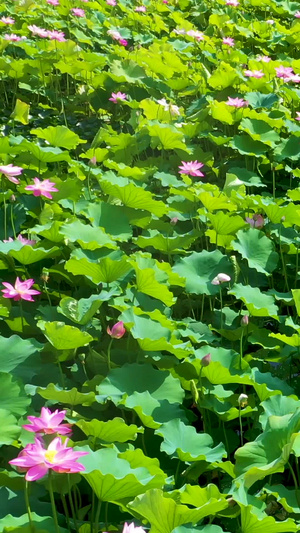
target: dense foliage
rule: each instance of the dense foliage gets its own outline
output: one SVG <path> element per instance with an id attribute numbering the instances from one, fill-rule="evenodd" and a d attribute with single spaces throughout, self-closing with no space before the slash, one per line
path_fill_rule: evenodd
<path id="1" fill-rule="evenodd" d="M 145 0 L 144 5 L 126 0 L 11 0 L 1 3 L 0 36 L 1 107 L 0 166 L 1 178 L 0 207 L 0 326 L 0 531 L 92 533 L 121 530 L 125 521 L 151 529 L 151 533 L 225 532 L 256 533 L 297 532 L 300 527 L 300 404 L 299 371 L 300 322 L 299 254 L 300 236 L 300 169 L 296 168 L 300 153 L 300 58 L 300 15 L 298 2 L 262 0 Z M 53 426 L 44 437 L 39 436 L 41 409 L 44 422 Z M 59 523 L 51 516 L 55 502 Z"/>

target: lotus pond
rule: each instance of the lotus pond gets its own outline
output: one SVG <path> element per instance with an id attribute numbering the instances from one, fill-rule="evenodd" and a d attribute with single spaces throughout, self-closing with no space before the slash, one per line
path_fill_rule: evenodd
<path id="1" fill-rule="evenodd" d="M 292 533 L 300 530 L 300 385 L 300 288 L 299 279 L 300 215 L 300 55 L 300 4 L 286 0 L 93 0 L 10 0 L 0 3 L 0 182 L 0 533 L 87 533 L 110 532 L 139 533 Z"/>

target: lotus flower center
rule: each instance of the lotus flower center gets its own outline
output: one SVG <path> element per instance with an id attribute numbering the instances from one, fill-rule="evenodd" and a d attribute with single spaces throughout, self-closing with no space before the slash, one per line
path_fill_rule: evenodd
<path id="1" fill-rule="evenodd" d="M 57 451 L 55 451 L 47 450 L 44 455 L 46 460 L 51 463 L 53 463 L 55 460 L 55 456 L 57 455 Z"/>

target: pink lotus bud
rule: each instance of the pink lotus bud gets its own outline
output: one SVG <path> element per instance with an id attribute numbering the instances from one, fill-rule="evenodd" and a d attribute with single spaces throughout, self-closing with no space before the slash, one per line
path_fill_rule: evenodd
<path id="1" fill-rule="evenodd" d="M 125 334 L 126 330 L 122 321 L 118 321 L 111 329 L 108 326 L 107 329 L 107 333 L 113 338 L 120 339 Z"/>
<path id="2" fill-rule="evenodd" d="M 89 162 L 90 164 L 95 166 L 97 163 L 97 161 L 96 156 L 93 156 L 90 160 Z"/>
<path id="3" fill-rule="evenodd" d="M 203 367 L 207 367 L 210 364 L 211 360 L 211 354 L 209 353 L 201 359 L 201 364 Z"/>
<path id="4" fill-rule="evenodd" d="M 252 217 L 252 218 L 248 217 L 247 216 L 245 220 L 253 227 L 259 229 L 261 229 L 264 225 L 264 219 L 262 215 L 258 214 L 254 214 Z"/>
<path id="5" fill-rule="evenodd" d="M 244 315 L 241 319 L 241 326 L 248 326 L 249 322 L 249 317 L 248 315 Z"/>
<path id="6" fill-rule="evenodd" d="M 231 277 L 228 275 L 224 273 L 221 273 L 219 274 L 210 282 L 214 285 L 219 285 L 223 283 L 231 281 Z"/>
<path id="7" fill-rule="evenodd" d="M 173 227 L 174 226 L 177 224 L 178 220 L 178 219 L 177 217 L 173 217 L 170 221 L 170 223 Z"/>

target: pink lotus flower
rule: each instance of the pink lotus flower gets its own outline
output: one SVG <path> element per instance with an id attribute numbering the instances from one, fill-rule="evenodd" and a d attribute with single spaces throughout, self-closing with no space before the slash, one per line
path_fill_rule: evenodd
<path id="1" fill-rule="evenodd" d="M 237 7 L 240 3 L 238 0 L 226 0 L 226 5 Z"/>
<path id="2" fill-rule="evenodd" d="M 11 17 L 8 16 L 8 17 L 3 16 L 0 20 L 3 23 L 8 25 L 12 25 L 15 24 L 15 20 Z"/>
<path id="3" fill-rule="evenodd" d="M 115 324 L 114 324 L 112 328 L 107 327 L 107 332 L 112 338 L 119 339 L 123 337 L 123 336 L 126 332 L 126 330 L 122 321 L 120 321 Z"/>
<path id="4" fill-rule="evenodd" d="M 234 39 L 229 37 L 225 37 L 227 38 L 223 38 L 222 43 L 225 45 L 232 47 L 234 47 L 235 43 Z"/>
<path id="5" fill-rule="evenodd" d="M 24 36 L 19 36 L 15 34 L 5 34 L 4 36 L 4 40 L 12 42 L 18 42 L 26 39 L 26 37 Z"/>
<path id="6" fill-rule="evenodd" d="M 296 11 L 294 14 L 294 15 L 296 18 L 300 18 L 300 11 Z"/>
<path id="7" fill-rule="evenodd" d="M 37 35 L 40 37 L 44 38 L 48 37 L 48 31 L 43 28 L 41 28 L 35 25 L 30 25 L 29 24 L 28 29 L 33 35 Z"/>
<path id="8" fill-rule="evenodd" d="M 72 8 L 71 11 L 72 12 L 74 16 L 81 17 L 85 17 L 85 11 L 83 9 L 79 8 Z"/>
<path id="9" fill-rule="evenodd" d="M 1 173 L 7 177 L 9 181 L 13 182 L 12 183 L 18 184 L 21 182 L 14 176 L 18 176 L 22 174 L 23 170 L 23 168 L 16 166 L 12 164 L 7 164 L 9 165 L 4 165 L 0 166 L 0 173 Z"/>
<path id="10" fill-rule="evenodd" d="M 220 273 L 210 282 L 214 285 L 220 285 L 224 283 L 229 282 L 231 279 L 232 278 L 228 275 L 224 273 Z"/>
<path id="11" fill-rule="evenodd" d="M 264 73 L 260 70 L 252 70 L 254 71 L 248 70 L 244 70 L 244 72 L 245 76 L 249 77 L 253 77 L 254 78 L 259 79 L 263 77 L 264 77 Z"/>
<path id="12" fill-rule="evenodd" d="M 249 223 L 251 227 L 259 229 L 263 227 L 264 225 L 264 218 L 262 215 L 258 214 L 254 214 L 250 219 L 250 217 L 246 217 L 245 219 L 247 223 Z"/>
<path id="13" fill-rule="evenodd" d="M 51 40 L 55 40 L 59 42 L 63 42 L 66 41 L 65 36 L 65 35 L 63 32 L 55 30 L 52 30 L 47 32 L 47 37 Z"/>
<path id="14" fill-rule="evenodd" d="M 55 434 L 66 435 L 72 432 L 70 424 L 61 424 L 61 423 L 65 417 L 66 410 L 60 411 L 57 409 L 52 413 L 49 408 L 42 407 L 40 417 L 28 416 L 28 420 L 32 423 L 28 425 L 23 425 L 23 428 L 30 432 L 48 434 Z"/>
<path id="15" fill-rule="evenodd" d="M 118 40 L 122 39 L 122 37 L 120 33 L 116 30 L 108 30 L 107 32 L 107 36 L 108 35 L 113 38 L 111 39 Z"/>
<path id="16" fill-rule="evenodd" d="M 295 120 L 300 121 L 300 112 L 296 112 L 297 117 L 295 117 Z"/>
<path id="17" fill-rule="evenodd" d="M 241 98 L 234 98 L 228 97 L 228 101 L 226 103 L 227 105 L 238 108 L 246 107 L 248 104 L 249 103 L 245 100 Z"/>
<path id="18" fill-rule="evenodd" d="M 281 67 L 276 67 L 275 69 L 277 77 L 280 78 L 284 78 L 294 74 L 293 69 L 292 67 L 285 67 L 282 65 L 279 66 Z"/>
<path id="19" fill-rule="evenodd" d="M 17 458 L 8 462 L 11 464 L 26 469 L 27 471 L 25 478 L 28 481 L 35 481 L 45 476 L 48 472 L 50 470 L 60 473 L 77 473 L 85 470 L 84 465 L 77 463 L 77 459 L 82 456 L 87 454 L 88 452 L 75 451 L 71 448 L 67 448 L 68 439 L 63 443 L 59 437 L 55 437 L 49 445 L 48 448 L 44 448 L 43 443 L 36 436 L 34 444 L 29 444 L 22 450 Z"/>
<path id="20" fill-rule="evenodd" d="M 146 10 L 147 10 L 145 6 L 137 6 L 135 9 L 136 12 L 146 12 Z"/>
<path id="21" fill-rule="evenodd" d="M 300 76 L 297 74 L 293 74 L 295 73 L 288 75 L 283 78 L 284 82 L 289 82 L 291 81 L 295 83 L 299 83 L 300 81 Z"/>
<path id="22" fill-rule="evenodd" d="M 186 36 L 187 35 L 194 38 L 199 42 L 204 40 L 204 36 L 203 32 L 201 32 L 197 30 L 190 30 L 186 32 Z"/>
<path id="23" fill-rule="evenodd" d="M 52 195 L 49 193 L 54 192 L 58 192 L 58 189 L 54 187 L 55 183 L 52 182 L 47 179 L 40 181 L 37 177 L 33 179 L 35 180 L 33 185 L 29 185 L 25 187 L 25 190 L 33 191 L 33 195 L 36 196 L 43 196 L 47 198 L 52 199 Z"/>
<path id="24" fill-rule="evenodd" d="M 28 301 L 34 301 L 32 295 L 40 294 L 40 291 L 35 290 L 30 287 L 35 283 L 33 279 L 28 279 L 23 282 L 17 277 L 15 282 L 15 286 L 11 285 L 12 284 L 6 282 L 2 282 L 3 286 L 7 288 L 1 290 L 4 298 L 13 298 L 15 302 L 22 299 Z"/>
<path id="25" fill-rule="evenodd" d="M 258 60 L 256 61 L 261 61 L 267 63 L 271 61 L 271 58 L 268 56 L 266 56 L 258 55 L 256 59 Z"/>
<path id="26" fill-rule="evenodd" d="M 144 529 L 143 528 L 139 526 L 135 526 L 134 523 L 128 524 L 125 522 L 122 533 L 146 533 Z"/>
<path id="27" fill-rule="evenodd" d="M 111 98 L 109 98 L 109 101 L 111 101 L 115 104 L 116 104 L 120 101 L 125 101 L 127 99 L 127 95 L 126 94 L 119 91 L 116 93 L 112 93 Z"/>
<path id="28" fill-rule="evenodd" d="M 32 240 L 24 238 L 20 233 L 17 238 L 15 240 L 21 241 L 20 242 L 25 245 L 29 245 L 33 246 L 37 242 L 36 240 Z M 3 240 L 4 243 L 13 242 L 14 242 L 14 239 L 10 238 L 6 240 Z"/>
<path id="29" fill-rule="evenodd" d="M 106 0 L 106 2 L 108 5 L 115 6 L 117 5 L 117 1 L 115 0 Z"/>
<path id="30" fill-rule="evenodd" d="M 128 45 L 128 41 L 127 40 L 122 38 L 122 39 L 119 40 L 119 44 L 123 45 L 121 46 L 126 46 Z"/>
<path id="31" fill-rule="evenodd" d="M 163 4 L 167 4 L 170 2 L 167 0 L 162 0 Z"/>
<path id="32" fill-rule="evenodd" d="M 203 168 L 204 164 L 200 162 L 196 161 L 186 162 L 181 162 L 182 164 L 179 168 L 179 173 L 182 174 L 193 176 L 204 177 L 204 174 L 198 169 Z"/>
<path id="33" fill-rule="evenodd" d="M 59 0 L 46 0 L 49 5 L 58 6 L 59 4 Z"/>

